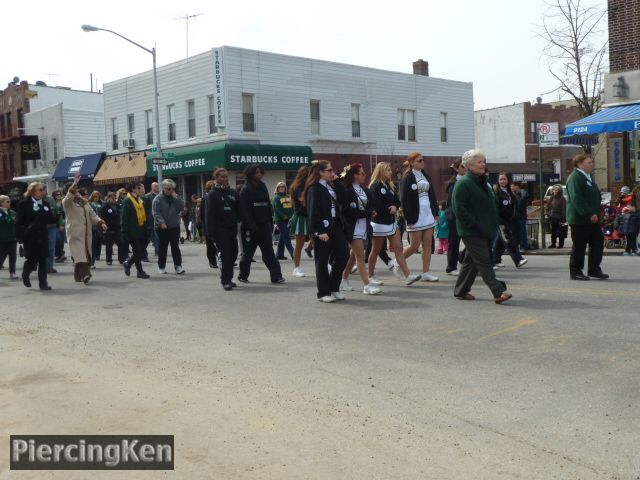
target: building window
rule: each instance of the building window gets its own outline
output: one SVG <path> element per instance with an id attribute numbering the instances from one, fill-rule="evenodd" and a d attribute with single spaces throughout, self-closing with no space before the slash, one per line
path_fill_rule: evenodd
<path id="1" fill-rule="evenodd" d="M 176 134 L 175 111 L 175 105 L 167 105 L 168 132 L 168 141 L 176 141 Z"/>
<path id="2" fill-rule="evenodd" d="M 145 120 L 146 142 L 147 145 L 153 145 L 153 117 L 152 110 L 145 110 Z"/>
<path id="3" fill-rule="evenodd" d="M 531 139 L 531 143 L 537 144 L 538 142 L 538 126 L 537 122 L 530 122 Z"/>
<path id="4" fill-rule="evenodd" d="M 311 130 L 311 134 L 316 135 L 320 135 L 320 102 L 317 100 L 310 100 L 310 108 Z"/>
<path id="5" fill-rule="evenodd" d="M 447 132 L 447 113 L 441 111 L 440 116 L 440 141 L 442 142 L 446 142 L 448 141 Z"/>
<path id="6" fill-rule="evenodd" d="M 187 124 L 188 130 L 188 138 L 192 138 L 196 136 L 196 127 L 195 106 L 195 102 L 192 100 L 187 101 L 187 110 L 188 126 Z"/>
<path id="7" fill-rule="evenodd" d="M 11 113 L 7 113 L 6 115 L 7 133 L 9 137 L 13 137 L 12 121 L 11 117 Z"/>
<path id="8" fill-rule="evenodd" d="M 24 114 L 23 109 L 19 109 L 17 110 L 18 122 L 18 128 L 24 128 Z"/>
<path id="9" fill-rule="evenodd" d="M 244 93 L 242 95 L 243 128 L 243 132 L 255 132 L 255 122 L 253 106 L 253 95 Z"/>
<path id="10" fill-rule="evenodd" d="M 209 122 L 209 134 L 217 133 L 217 128 L 215 124 L 216 111 L 215 104 L 215 100 L 213 95 L 211 95 L 207 97 L 208 99 L 208 106 L 209 116 L 208 114 Z"/>
<path id="11" fill-rule="evenodd" d="M 4 116 L 0 114 L 0 138 L 4 138 L 5 136 L 5 121 Z"/>
<path id="12" fill-rule="evenodd" d="M 117 118 L 111 118 L 111 122 L 112 142 L 112 150 L 116 150 L 119 148 L 118 141 L 118 135 Z"/>
<path id="13" fill-rule="evenodd" d="M 132 140 L 135 136 L 135 121 L 134 114 L 128 114 L 127 118 L 128 134 L 128 138 Z"/>
<path id="14" fill-rule="evenodd" d="M 58 155 L 58 142 L 56 137 L 53 137 L 52 140 L 53 156 L 52 160 L 54 161 L 58 160 L 59 156 Z"/>
<path id="15" fill-rule="evenodd" d="M 41 139 L 40 142 L 40 150 L 41 160 L 44 162 L 48 161 L 47 160 L 47 146 L 46 141 L 45 139 Z"/>
<path id="16" fill-rule="evenodd" d="M 361 137 L 360 126 L 360 104 L 351 104 L 352 126 L 352 137 L 357 138 Z"/>
<path id="17" fill-rule="evenodd" d="M 398 112 L 398 140 L 416 141 L 415 116 L 415 110 L 399 109 Z"/>

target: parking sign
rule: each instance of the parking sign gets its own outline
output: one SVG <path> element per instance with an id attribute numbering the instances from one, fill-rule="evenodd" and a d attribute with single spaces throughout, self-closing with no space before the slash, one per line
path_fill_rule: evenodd
<path id="1" fill-rule="evenodd" d="M 543 123 L 539 124 L 539 142 L 541 147 L 554 147 L 559 146 L 559 127 L 557 122 L 552 122 L 550 123 Z"/>

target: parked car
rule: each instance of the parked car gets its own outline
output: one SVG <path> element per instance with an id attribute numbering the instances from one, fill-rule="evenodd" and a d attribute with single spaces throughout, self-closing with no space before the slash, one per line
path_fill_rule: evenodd
<path id="1" fill-rule="evenodd" d="M 544 196 L 545 201 L 545 205 L 548 205 L 549 202 L 551 197 L 552 191 L 554 187 L 559 186 L 562 188 L 562 192 L 565 199 L 568 200 L 568 196 L 566 186 L 561 184 L 557 184 L 555 185 L 549 186 Z"/>

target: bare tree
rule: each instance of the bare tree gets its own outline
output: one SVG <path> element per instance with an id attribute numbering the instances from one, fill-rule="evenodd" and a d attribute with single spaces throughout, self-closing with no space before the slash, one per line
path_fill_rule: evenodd
<path id="1" fill-rule="evenodd" d="M 580 0 L 549 0 L 545 2 L 546 10 L 541 24 L 537 28 L 537 35 L 546 42 L 542 54 L 548 58 L 550 73 L 560 82 L 556 90 L 568 95 L 575 100 L 583 116 L 591 115 L 599 110 L 601 102 L 601 91 L 605 66 L 607 61 L 608 42 L 603 34 L 605 25 L 606 8 L 587 4 Z"/>

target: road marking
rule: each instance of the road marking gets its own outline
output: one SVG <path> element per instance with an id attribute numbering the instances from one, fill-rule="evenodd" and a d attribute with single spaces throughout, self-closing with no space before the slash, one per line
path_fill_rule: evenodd
<path id="1" fill-rule="evenodd" d="M 608 361 L 612 363 L 616 361 L 618 358 L 626 355 L 631 352 L 638 349 L 638 346 L 633 346 L 625 350 L 619 352 L 609 357 Z"/>
<path id="2" fill-rule="evenodd" d="M 533 325 L 538 323 L 538 320 L 532 319 L 527 319 L 520 321 L 509 327 L 505 328 L 484 336 L 479 339 L 481 341 L 497 336 L 519 330 L 524 327 Z"/>
<path id="3" fill-rule="evenodd" d="M 449 330 L 445 333 L 448 335 L 452 335 L 459 332 L 463 331 L 463 329 L 461 328 L 456 328 L 454 329 Z"/>
<path id="4" fill-rule="evenodd" d="M 542 291 L 540 292 L 561 293 L 571 293 L 583 295 L 608 296 L 640 297 L 640 291 L 628 290 L 606 290 L 591 288 L 574 288 L 552 287 L 546 287 L 538 285 L 525 285 L 519 286 L 509 286 L 509 290 L 524 290 L 533 292 Z"/>

